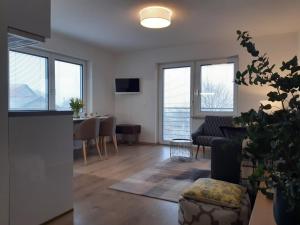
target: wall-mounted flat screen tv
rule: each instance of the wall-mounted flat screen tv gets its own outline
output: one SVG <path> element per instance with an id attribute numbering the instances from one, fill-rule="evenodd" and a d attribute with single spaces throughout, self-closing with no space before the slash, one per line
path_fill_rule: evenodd
<path id="1" fill-rule="evenodd" d="M 136 93 L 140 92 L 140 80 L 137 78 L 119 78 L 115 79 L 115 85 L 116 93 Z"/>

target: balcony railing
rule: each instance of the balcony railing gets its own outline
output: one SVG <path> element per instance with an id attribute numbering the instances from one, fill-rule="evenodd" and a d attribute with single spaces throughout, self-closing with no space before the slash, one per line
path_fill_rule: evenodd
<path id="1" fill-rule="evenodd" d="M 176 138 L 190 138 L 191 133 L 190 132 L 190 108 L 186 107 L 166 107 L 164 108 L 163 117 L 163 137 L 164 141 L 167 141 Z"/>

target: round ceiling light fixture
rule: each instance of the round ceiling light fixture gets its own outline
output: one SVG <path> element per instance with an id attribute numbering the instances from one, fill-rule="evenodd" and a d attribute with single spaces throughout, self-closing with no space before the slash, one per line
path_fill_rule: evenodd
<path id="1" fill-rule="evenodd" d="M 157 6 L 151 6 L 142 9 L 139 14 L 140 14 L 140 24 L 145 27 L 148 28 L 156 29 L 168 27 L 171 23 L 171 21 L 172 11 L 169 9 L 165 7 Z"/>

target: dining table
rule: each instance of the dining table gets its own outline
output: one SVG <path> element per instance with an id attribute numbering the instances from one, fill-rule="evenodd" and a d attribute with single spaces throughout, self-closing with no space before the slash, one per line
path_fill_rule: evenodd
<path id="1" fill-rule="evenodd" d="M 108 118 L 110 116 L 91 116 L 89 117 L 82 117 L 74 118 L 73 116 L 73 123 L 80 123 L 88 119 L 93 118 L 99 118 L 100 120 L 100 121 Z"/>

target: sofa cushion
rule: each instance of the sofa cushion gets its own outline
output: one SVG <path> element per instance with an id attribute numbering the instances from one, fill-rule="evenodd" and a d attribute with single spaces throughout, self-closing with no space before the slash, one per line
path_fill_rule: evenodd
<path id="1" fill-rule="evenodd" d="M 214 136 L 198 136 L 197 139 L 197 144 L 200 145 L 207 146 L 211 146 L 211 143 L 214 138 L 217 138 Z"/>
<path id="2" fill-rule="evenodd" d="M 225 137 L 231 139 L 237 139 L 241 140 L 245 138 L 247 135 L 247 129 L 244 127 L 240 127 L 224 126 L 220 126 L 220 128 L 224 136 Z"/>
<path id="3" fill-rule="evenodd" d="M 186 198 L 201 202 L 222 206 L 233 208 L 239 208 L 241 205 L 241 200 L 245 193 L 245 188 L 239 185 L 230 183 L 229 182 L 221 181 L 209 178 L 201 178 L 196 181 L 188 188 L 183 192 L 182 196 Z"/>
<path id="4" fill-rule="evenodd" d="M 232 117 L 228 116 L 207 116 L 205 117 L 204 128 L 204 133 L 209 136 L 223 137 L 223 134 L 220 128 L 220 126 L 232 126 L 233 122 L 233 121 Z"/>

